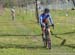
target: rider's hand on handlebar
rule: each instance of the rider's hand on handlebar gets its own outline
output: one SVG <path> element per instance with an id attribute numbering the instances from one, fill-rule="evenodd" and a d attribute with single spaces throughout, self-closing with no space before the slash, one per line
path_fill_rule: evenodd
<path id="1" fill-rule="evenodd" d="M 53 30 L 54 28 L 54 24 L 52 24 Z"/>

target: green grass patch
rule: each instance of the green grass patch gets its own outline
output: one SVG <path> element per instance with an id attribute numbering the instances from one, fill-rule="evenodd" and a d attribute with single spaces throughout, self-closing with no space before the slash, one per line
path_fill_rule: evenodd
<path id="1" fill-rule="evenodd" d="M 51 36 L 52 44 L 52 48 L 51 50 L 44 48 L 43 49 L 43 44 L 42 39 L 40 35 L 41 33 L 41 29 L 39 24 L 37 24 L 35 16 L 35 12 L 29 11 L 26 13 L 25 14 L 23 10 L 16 9 L 16 16 L 15 21 L 12 21 L 10 13 L 10 10 L 9 9 L 5 9 L 5 10 L 2 16 L 0 16 L 0 55 L 75 55 L 75 31 L 75 11 L 73 11 L 69 10 L 68 13 L 69 17 L 68 15 L 67 17 L 65 11 L 61 10 L 63 11 L 55 11 L 51 10 L 51 13 L 55 24 L 55 28 L 53 31 L 51 27 L 51 31 L 52 30 L 54 35 Z M 64 45 L 62 46 L 60 45 L 64 38 L 65 40 L 66 38 L 66 41 Z M 57 37 L 59 37 L 63 39 L 56 38 L 55 34 L 56 36 L 57 34 Z"/>

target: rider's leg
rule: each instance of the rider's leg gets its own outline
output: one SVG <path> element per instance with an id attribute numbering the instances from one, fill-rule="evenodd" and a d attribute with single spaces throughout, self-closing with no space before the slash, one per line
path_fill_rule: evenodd
<path id="1" fill-rule="evenodd" d="M 41 26 L 42 30 L 42 35 L 44 39 L 45 37 L 45 25 L 44 22 Z"/>
<path id="2" fill-rule="evenodd" d="M 42 38 L 44 43 L 44 47 L 46 47 L 46 43 L 45 32 L 45 27 L 43 27 L 42 30 Z"/>
<path id="3" fill-rule="evenodd" d="M 50 28 L 48 28 L 48 32 L 50 35 Z"/>
<path id="4" fill-rule="evenodd" d="M 42 25 L 42 38 L 44 43 L 44 47 L 46 47 L 47 44 L 46 43 L 45 31 L 45 25 L 46 24 Z"/>
<path id="5" fill-rule="evenodd" d="M 44 39 L 45 37 L 45 27 L 42 27 L 42 33 Z"/>
<path id="6" fill-rule="evenodd" d="M 50 29 L 49 27 L 48 30 L 48 35 L 49 33 L 48 42 L 48 48 L 51 49 L 51 38 L 50 34 L 51 36 Z"/>

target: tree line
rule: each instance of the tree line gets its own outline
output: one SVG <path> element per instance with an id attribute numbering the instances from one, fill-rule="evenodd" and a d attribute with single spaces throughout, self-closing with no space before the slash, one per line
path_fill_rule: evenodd
<path id="1" fill-rule="evenodd" d="M 36 0 L 0 0 L 0 4 L 3 4 L 4 7 L 12 7 L 12 6 L 26 6 L 28 4 L 34 3 Z M 75 0 L 39 0 L 39 1 L 41 1 L 41 2 L 46 2 L 46 3 L 53 3 L 53 2 L 58 2 L 61 1 L 61 2 L 65 2 L 68 1 L 69 2 L 69 1 L 72 1 L 74 6 L 75 6 Z M 37 0 L 38 1 L 38 0 Z"/>

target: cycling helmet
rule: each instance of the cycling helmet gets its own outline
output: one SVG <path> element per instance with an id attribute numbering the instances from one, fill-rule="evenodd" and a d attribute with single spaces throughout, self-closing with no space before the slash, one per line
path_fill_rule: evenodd
<path id="1" fill-rule="evenodd" d="M 44 11 L 44 13 L 49 13 L 50 10 L 47 8 L 45 8 Z"/>

